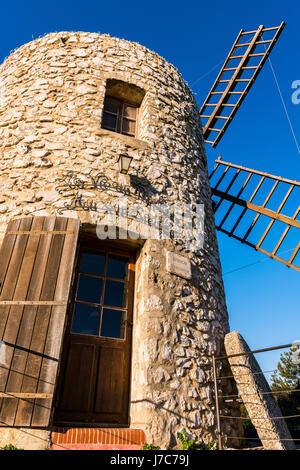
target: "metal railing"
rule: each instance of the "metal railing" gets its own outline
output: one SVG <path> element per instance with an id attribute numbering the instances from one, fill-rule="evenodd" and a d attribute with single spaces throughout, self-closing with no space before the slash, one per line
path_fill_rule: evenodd
<path id="1" fill-rule="evenodd" d="M 227 355 L 217 356 L 213 353 L 211 354 L 212 358 L 212 369 L 214 388 L 215 405 L 216 415 L 216 421 L 217 427 L 216 432 L 218 439 L 218 449 L 223 451 L 224 447 L 223 443 L 225 437 L 222 432 L 221 422 L 223 419 L 238 420 L 250 420 L 250 417 L 240 416 L 234 416 L 221 414 L 221 400 L 225 403 L 235 403 L 240 404 L 244 403 L 239 393 L 226 395 L 219 393 L 218 386 L 219 381 L 231 379 L 235 379 L 234 375 L 219 376 L 217 372 L 217 362 L 227 360 L 230 358 L 242 356 L 247 356 L 259 353 L 294 347 L 295 343 L 290 344 L 267 348 L 254 350 L 246 352 Z M 260 392 L 260 395 L 265 395 L 269 394 L 276 395 L 288 393 L 300 392 L 300 388 L 290 388 L 283 390 L 272 390 L 265 392 Z M 273 417 L 269 419 L 276 420 L 298 418 L 300 424 L 300 414 L 293 415 Z M 255 372 L 251 372 L 253 376 L 258 375 L 262 375 L 274 372 L 278 369 L 271 370 Z M 244 440 L 245 436 L 226 436 L 226 439 Z M 300 438 L 284 439 L 280 438 L 281 441 L 289 441 L 300 442 Z M 261 441 L 260 437 L 252 437 L 248 440 L 257 441 L 259 445 Z M 255 421 L 260 419 L 264 420 L 267 418 L 255 418 Z M 246 393 L 249 397 L 256 394 Z M 274 441 L 274 438 L 269 439 L 265 438 L 263 440 L 270 440 Z M 240 374 L 241 377 L 244 374 Z"/>

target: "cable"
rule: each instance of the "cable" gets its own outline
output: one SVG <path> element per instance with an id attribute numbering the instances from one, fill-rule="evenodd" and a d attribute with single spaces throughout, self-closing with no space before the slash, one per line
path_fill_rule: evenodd
<path id="1" fill-rule="evenodd" d="M 246 268 L 259 263 L 267 260 L 271 258 L 268 257 L 266 258 L 261 259 L 263 260 L 259 260 L 249 264 L 245 265 L 244 265 L 233 270 L 225 273 L 222 275 L 224 276 L 235 272 Z"/>
<path id="2" fill-rule="evenodd" d="M 286 116 L 288 120 L 291 131 L 297 148 L 298 154 L 300 154 L 300 150 L 298 142 L 293 128 L 289 114 L 280 88 L 274 69 L 271 61 L 269 56 L 269 58 L 268 59 L 272 73 L 273 73 L 274 79 L 280 96 L 285 112 Z M 266 45 L 265 48 L 266 50 Z"/>
<path id="3" fill-rule="evenodd" d="M 255 372 L 251 374 L 254 375 L 269 373 L 274 372 L 278 369 L 273 369 L 275 370 L 269 370 L 267 371 Z M 221 376 L 217 377 L 217 380 L 227 379 L 232 378 L 234 378 L 234 375 L 231 375 L 227 376 Z M 243 376 L 247 376 L 249 374 L 240 374 L 239 377 Z"/>
<path id="4" fill-rule="evenodd" d="M 270 417 L 267 419 L 273 420 L 293 418 L 300 417 L 300 414 L 296 414 L 298 415 L 283 416 L 277 417 Z M 241 417 L 230 416 L 222 415 L 218 415 L 221 417 L 219 418 L 237 419 L 246 420 L 244 419 L 249 419 L 251 418 Z M 252 418 L 254 422 L 254 420 L 266 420 L 266 418 L 262 417 L 254 417 L 256 418 Z"/>
<path id="5" fill-rule="evenodd" d="M 266 392 L 260 392 L 261 395 L 273 394 L 288 393 L 299 392 L 300 390 L 300 389 L 293 389 L 289 390 L 272 391 Z M 231 395 L 219 395 L 219 398 L 228 398 L 237 397 L 240 399 L 241 399 L 241 395 L 237 394 L 233 394 Z M 255 396 L 258 394 L 252 393 L 248 393 L 244 395 L 245 397 L 245 398 L 249 396 Z M 239 383 L 241 384 L 236 384 L 239 385 L 247 385 L 247 383 Z"/>
<path id="6" fill-rule="evenodd" d="M 218 67 L 220 66 L 220 64 L 224 63 L 224 59 L 221 61 L 208 71 L 203 75 L 201 76 L 197 79 L 191 84 L 191 88 L 193 86 L 204 78 L 208 75 Z"/>
<path id="7" fill-rule="evenodd" d="M 258 438 L 250 437 L 248 438 L 244 436 L 229 436 L 225 435 L 226 439 L 244 439 L 248 441 L 272 441 L 277 440 L 274 438 Z M 294 439 L 284 438 L 280 438 L 280 441 L 300 441 L 300 439 Z"/>
<path id="8" fill-rule="evenodd" d="M 223 276 L 227 275 L 240 270 L 246 268 L 264 261 L 272 259 L 273 258 L 267 257 L 262 259 L 246 265 L 241 266 L 231 271 L 229 271 L 223 274 Z M 295 250 L 296 247 L 285 251 L 279 252 L 278 255 L 282 254 Z"/>

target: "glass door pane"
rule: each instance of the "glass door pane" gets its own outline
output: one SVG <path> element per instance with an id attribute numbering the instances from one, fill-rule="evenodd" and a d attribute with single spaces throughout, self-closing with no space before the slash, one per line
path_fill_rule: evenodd
<path id="1" fill-rule="evenodd" d="M 117 338 L 124 339 L 125 337 L 125 329 L 126 311 L 115 310 L 111 309 L 103 308 L 102 320 L 100 336 L 103 337 Z"/>
<path id="2" fill-rule="evenodd" d="M 88 305 L 80 304 L 76 304 L 73 318 L 73 322 L 71 332 L 74 333 L 88 335 L 97 335 L 99 326 L 100 310 L 98 307 Z"/>

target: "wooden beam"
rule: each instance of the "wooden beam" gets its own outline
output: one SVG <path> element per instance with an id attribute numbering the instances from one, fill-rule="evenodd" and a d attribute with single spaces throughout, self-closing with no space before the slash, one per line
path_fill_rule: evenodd
<path id="1" fill-rule="evenodd" d="M 214 189 L 213 191 L 213 194 L 219 195 L 220 194 L 224 194 L 227 195 L 228 192 L 232 186 L 238 176 L 239 176 L 240 170 L 238 169 L 234 175 L 232 179 L 227 187 L 225 192 L 224 193 L 215 189 L 215 190 L 218 194 L 214 193 Z M 217 211 L 224 198 L 221 196 L 220 196 L 221 198 L 216 207 L 215 211 Z"/>
<path id="2" fill-rule="evenodd" d="M 22 399 L 26 398 L 30 398 L 34 399 L 39 398 L 44 399 L 48 399 L 53 397 L 53 394 L 41 393 L 32 393 L 6 392 L 0 392 L 0 397 L 11 398 L 18 398 Z"/>
<path id="3" fill-rule="evenodd" d="M 291 260 L 287 261 L 279 257 L 280 256 L 273 255 L 269 252 L 268 251 L 261 248 L 256 248 L 256 247 L 253 243 L 246 241 L 245 241 L 238 236 L 230 233 L 230 232 L 225 229 L 221 228 L 218 228 L 218 225 L 216 228 L 222 232 L 233 238 L 234 238 L 243 243 L 267 255 L 271 258 L 276 260 L 279 261 L 287 266 L 292 268 L 300 272 L 300 267 L 294 265 Z M 300 242 L 298 246 L 298 252 L 300 248 Z"/>
<path id="4" fill-rule="evenodd" d="M 206 142 L 211 132 L 216 131 L 218 135 L 210 142 L 214 148 L 218 143 L 244 99 L 248 93 L 256 78 L 275 44 L 285 25 L 283 21 L 278 27 L 266 28 L 262 25 L 255 31 L 251 32 L 247 32 L 241 30 L 226 59 L 215 81 L 200 110 L 201 115 L 206 106 L 214 106 L 214 109 L 208 118 L 203 128 L 203 135 Z M 219 117 L 224 106 L 231 106 L 233 109 L 221 128 L 215 124 Z M 261 40 L 263 33 L 271 30 L 276 31 L 272 39 L 265 41 Z M 248 83 L 243 91 L 233 91 L 238 81 L 244 81 Z M 249 79 L 244 79 L 240 78 L 244 70 L 253 70 L 254 72 Z M 235 48 L 243 46 L 248 47 L 244 54 L 234 55 Z M 257 45 L 268 43 L 269 45 L 265 52 L 256 52 Z M 232 104 L 227 102 L 230 95 L 241 95 L 236 103 Z M 253 57 L 262 57 L 258 64 L 254 66 L 248 65 L 249 61 Z M 221 95 L 219 102 L 215 104 L 208 103 L 212 95 Z M 253 34 L 253 37 L 244 43 L 239 43 L 242 36 Z M 216 87 L 221 83 L 227 83 L 224 92 L 216 91 Z M 230 66 L 230 61 L 237 58 L 240 61 L 236 67 Z M 224 72 L 233 72 L 232 76 L 227 81 L 223 76 Z"/>
<path id="5" fill-rule="evenodd" d="M 268 178 L 295 185 L 296 186 L 300 186 L 300 182 L 296 181 L 297 180 L 292 180 L 264 172 L 258 170 L 252 169 L 239 165 L 228 162 L 223 161 L 220 157 L 215 162 L 216 164 L 220 165 L 228 166 L 232 168 L 236 168 L 244 171 L 263 176 L 267 178 Z"/>
<path id="6" fill-rule="evenodd" d="M 275 255 L 282 243 L 285 238 L 291 227 L 291 225 L 287 225 L 287 226 L 284 231 L 278 242 L 275 247 L 272 253 L 272 255 Z M 299 206 L 296 211 L 292 218 L 293 219 L 295 219 L 300 211 L 300 206 Z"/>
<path id="7" fill-rule="evenodd" d="M 280 212 L 283 208 L 287 200 L 291 193 L 294 188 L 294 185 L 290 185 L 290 186 L 286 194 L 286 195 L 279 206 L 276 212 L 278 215 Z M 272 218 L 267 228 L 259 241 L 257 245 L 257 247 L 261 246 L 261 245 L 269 232 L 275 221 L 275 218 Z M 286 224 L 289 226 L 290 226 L 290 224 Z M 294 220 L 296 219 L 292 219 L 290 220 Z M 299 225 L 300 227 L 300 223 L 299 221 Z"/>
<path id="8" fill-rule="evenodd" d="M 206 125 L 203 130 L 205 136 L 206 132 L 222 104 L 227 96 L 228 92 L 232 86 L 234 82 L 241 70 L 247 60 L 248 56 L 253 48 L 255 43 L 255 42 L 260 35 L 263 28 L 262 24 L 256 32 L 247 50 L 239 64 L 238 67 L 234 68 L 225 68 L 224 71 L 233 70 L 235 70 L 235 72 L 231 78 L 219 101 L 217 109 L 212 113 L 211 117 L 206 124 Z M 230 53 L 229 58 L 231 55 Z"/>
<path id="9" fill-rule="evenodd" d="M 205 106 L 205 103 L 209 100 L 211 92 L 214 91 L 217 86 L 226 66 L 229 61 L 229 58 L 234 50 L 234 49 L 236 46 L 236 45 L 240 39 L 242 34 L 244 31 L 245 30 L 241 29 L 229 53 L 229 54 L 225 60 L 225 61 L 213 85 L 204 102 L 200 111 L 200 115 L 202 113 Z"/>
<path id="10" fill-rule="evenodd" d="M 273 29 L 278 29 L 264 55 L 261 60 L 258 66 L 257 66 L 255 71 L 243 93 L 237 103 L 231 114 L 232 119 L 233 118 L 249 91 L 258 75 L 261 69 L 265 63 L 277 41 L 285 26 L 285 22 L 282 22 L 278 28 L 270 28 Z M 228 126 L 231 121 L 227 121 L 224 126 L 222 131 L 217 137 L 214 142 L 213 147 L 217 147 L 216 146 L 223 135 Z M 243 70 L 250 69 L 250 67 L 244 67 Z M 264 29 L 265 31 L 270 29 Z"/>
<path id="11" fill-rule="evenodd" d="M 10 231 L 5 233 L 8 235 L 46 235 L 51 234 L 56 235 L 58 234 L 63 235 L 74 234 L 77 232 L 71 231 L 63 231 L 57 230 L 39 231 L 35 230 L 33 231 Z"/>
<path id="12" fill-rule="evenodd" d="M 279 183 L 277 180 L 276 180 L 272 188 L 264 202 L 261 207 L 264 208 L 270 199 L 272 195 L 277 187 Z M 247 238 L 254 227 L 259 218 L 261 214 L 262 213 L 257 213 L 256 217 L 255 218 L 249 228 L 244 237 L 245 240 Z"/>
<path id="13" fill-rule="evenodd" d="M 36 305 L 43 306 L 47 305 L 56 306 L 66 306 L 68 302 L 64 301 L 51 301 L 31 300 L 0 300 L 0 305 L 22 305 L 26 306 L 30 305 L 31 306 Z"/>
<path id="14" fill-rule="evenodd" d="M 287 251 L 294 251 L 288 262 L 277 255 L 278 250 L 282 243 L 285 239 L 291 227 L 300 229 L 300 222 L 297 218 L 300 212 L 300 206 L 298 206 L 292 217 L 286 215 L 281 212 L 285 206 L 293 190 L 299 189 L 300 183 L 296 181 L 263 172 L 227 162 L 223 161 L 220 156 L 216 161 L 214 169 L 210 177 L 211 178 L 217 169 L 223 166 L 223 170 L 215 186 L 211 188 L 212 195 L 218 197 L 219 201 L 215 208 L 215 214 L 225 199 L 231 203 L 225 214 L 220 222 L 216 222 L 216 229 L 230 236 L 283 263 L 287 266 L 300 271 L 300 268 L 293 263 L 300 249 L 300 241 L 297 247 Z M 276 244 L 272 252 L 260 247 L 273 226 L 276 220 L 287 225 Z M 252 243 L 248 241 L 249 234 L 257 223 L 261 215 L 269 217 L 271 219 L 263 234 L 257 243 Z M 288 189 L 281 201 L 276 211 L 266 207 L 272 196 L 280 183 L 288 185 Z M 256 214 L 250 226 L 244 236 L 237 235 L 235 231 L 248 209 L 256 213 Z M 270 181 L 274 181 L 272 187 L 269 191 L 263 203 L 259 205 L 252 202 L 264 182 Z M 241 195 L 253 175 L 259 175 L 260 179 L 248 201 L 240 197 Z M 223 229 L 223 225 L 227 219 L 235 205 L 243 207 L 243 210 L 235 222 L 230 221 L 233 225 L 232 229 Z M 241 185 L 237 195 L 228 194 L 237 176 L 241 172 L 247 172 L 247 177 Z M 223 191 L 217 189 L 230 168 L 235 169 L 235 173 L 227 188 Z"/>
<path id="15" fill-rule="evenodd" d="M 241 206 L 254 211 L 260 214 L 262 214 L 277 220 L 298 228 L 300 228 L 300 221 L 291 218 L 282 214 L 278 213 L 266 208 L 246 201 L 231 195 L 219 190 L 212 188 L 212 194 L 220 197 Z"/>
<path id="16" fill-rule="evenodd" d="M 251 202 L 257 193 L 265 179 L 265 177 L 262 177 L 259 182 L 249 200 L 249 202 Z M 233 233 L 244 215 L 246 213 L 247 209 L 248 208 L 244 208 L 244 209 L 237 220 L 231 231 L 231 233 Z"/>
<path id="17" fill-rule="evenodd" d="M 238 193 L 236 197 L 239 197 L 242 193 L 246 187 L 249 181 L 253 174 L 254 173 L 249 173 L 243 185 Z M 224 223 L 229 215 L 234 206 L 234 204 L 233 202 L 227 211 L 220 224 L 219 225 L 220 228 Z"/>
<path id="18" fill-rule="evenodd" d="M 299 251 L 300 247 L 300 242 L 299 242 L 294 252 L 289 261 L 289 263 L 293 263 L 294 260 Z"/>

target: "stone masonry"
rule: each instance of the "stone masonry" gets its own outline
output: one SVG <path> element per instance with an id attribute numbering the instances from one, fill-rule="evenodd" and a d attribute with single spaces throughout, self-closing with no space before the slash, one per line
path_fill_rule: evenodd
<path id="1" fill-rule="evenodd" d="M 105 35 L 81 32 L 62 32 L 49 34 L 24 45 L 11 54 L 0 67 L 0 230 L 2 238 L 9 220 L 16 217 L 59 214 L 80 219 L 84 228 L 95 223 L 92 212 L 71 205 L 76 195 L 72 189 L 57 191 L 62 179 L 69 170 L 74 171 L 79 181 L 84 181 L 101 171 L 112 182 L 119 182 L 117 162 L 120 154 L 129 154 L 133 159 L 130 169 L 131 183 L 137 178 L 146 182 L 145 190 L 156 204 L 205 204 L 204 247 L 194 250 L 182 240 L 145 240 L 137 255 L 130 408 L 130 426 L 145 430 L 148 443 L 175 446 L 177 432 L 185 428 L 194 436 L 208 441 L 217 440 L 210 353 L 222 354 L 224 337 L 229 329 L 207 169 L 199 112 L 191 91 L 176 69 L 165 60 L 141 45 Z M 101 119 L 107 83 L 111 78 L 137 86 L 144 94 L 139 114 L 139 127 L 137 139 L 101 129 Z M 190 259 L 192 267 L 192 279 L 188 280 L 166 272 L 166 251 L 173 251 Z M 116 203 L 122 195 L 110 190 L 96 190 L 78 192 L 87 201 L 102 203 Z M 240 435 L 234 419 L 232 423 L 224 423 L 223 434 L 230 436 Z M 227 382 L 222 392 L 232 393 L 233 385 Z M 135 195 L 130 193 L 127 204 L 137 202 Z M 140 198 L 139 203 L 149 204 Z M 230 413 L 239 413 L 231 408 Z"/>

